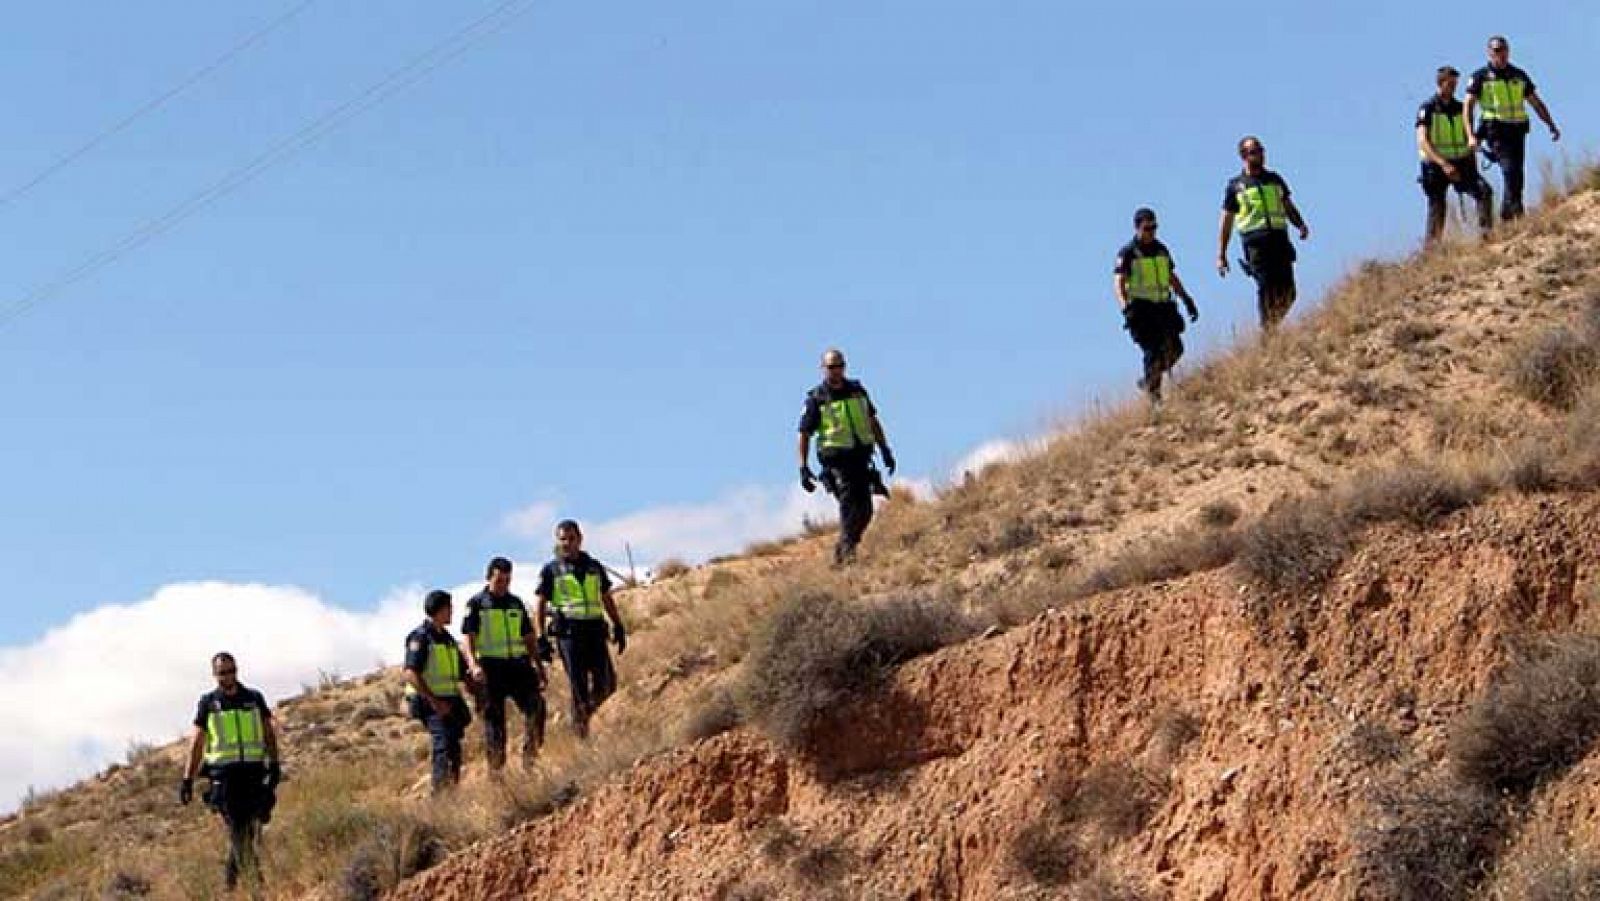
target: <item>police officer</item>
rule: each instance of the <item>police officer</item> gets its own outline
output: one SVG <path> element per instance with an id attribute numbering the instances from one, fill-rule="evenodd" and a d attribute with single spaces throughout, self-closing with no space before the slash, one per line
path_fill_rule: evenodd
<path id="1" fill-rule="evenodd" d="M 609 639 L 615 643 L 619 656 L 626 651 L 627 636 L 612 593 L 611 584 L 605 566 L 582 550 L 583 535 L 577 521 L 566 519 L 556 525 L 557 556 L 542 568 L 536 593 L 538 600 L 538 624 L 543 631 L 536 642 L 541 656 L 550 656 L 550 635 L 554 636 L 569 681 L 574 729 L 580 738 L 588 738 L 590 717 L 616 689 L 616 675 L 607 647 L 607 618 L 610 622 Z"/>
<path id="2" fill-rule="evenodd" d="M 1227 255 L 1232 228 L 1237 227 L 1245 255 L 1245 271 L 1256 280 L 1259 321 L 1263 329 L 1270 332 L 1285 318 L 1297 296 L 1293 268 L 1296 253 L 1288 234 L 1289 223 L 1296 227 L 1301 241 L 1309 240 L 1309 230 L 1291 197 L 1289 187 L 1282 177 L 1265 167 L 1265 147 L 1256 136 L 1247 136 L 1238 141 L 1237 150 L 1243 164 L 1243 171 L 1226 184 L 1220 221 L 1217 266 L 1218 275 L 1226 276 L 1229 270 Z"/>
<path id="3" fill-rule="evenodd" d="M 217 688 L 201 696 L 196 709 L 188 754 L 179 791 L 179 802 L 186 805 L 192 800 L 194 780 L 204 762 L 204 773 L 209 781 L 205 802 L 222 816 L 229 829 L 230 844 L 225 870 L 226 887 L 233 889 L 242 876 L 261 881 L 256 845 L 261 825 L 270 819 L 276 787 L 281 779 L 280 756 L 271 711 L 262 694 L 239 683 L 236 659 L 229 652 L 219 652 L 210 660 Z"/>
<path id="4" fill-rule="evenodd" d="M 1469 136 L 1469 146 L 1475 152 L 1481 142 L 1487 142 L 1490 157 L 1498 162 L 1503 174 L 1504 190 L 1500 213 L 1502 221 L 1510 221 L 1523 215 L 1523 193 L 1525 178 L 1525 148 L 1529 125 L 1527 107 L 1531 105 L 1549 130 L 1552 141 L 1559 141 L 1561 133 L 1528 74 L 1510 63 L 1509 43 L 1505 37 L 1497 35 L 1490 38 L 1487 46 L 1488 64 L 1474 73 L 1466 88 L 1465 121 L 1471 126 L 1475 111 L 1481 112 L 1481 120 Z"/>
<path id="5" fill-rule="evenodd" d="M 1143 353 L 1143 374 L 1138 384 L 1154 405 L 1160 402 L 1163 376 L 1180 360 L 1184 348 L 1180 336 L 1186 327 L 1177 310 L 1173 294 L 1183 299 L 1190 322 L 1197 321 L 1199 313 L 1196 304 L 1177 275 L 1170 253 L 1165 245 L 1156 238 L 1158 224 L 1154 210 L 1140 207 L 1134 214 L 1135 237 L 1118 252 L 1114 272 L 1114 291 L 1124 318 L 1124 326 Z"/>
<path id="6" fill-rule="evenodd" d="M 448 592 L 433 589 L 424 599 L 425 621 L 407 635 L 404 667 L 405 689 L 410 714 L 425 726 L 431 737 L 431 786 L 435 796 L 459 782 L 462 766 L 462 738 L 472 717 L 463 694 L 472 687 L 470 672 L 448 627 L 453 615 L 452 597 Z"/>
<path id="7" fill-rule="evenodd" d="M 1470 196 L 1476 201 L 1480 232 L 1487 233 L 1492 226 L 1492 190 L 1487 181 L 1480 177 L 1470 142 L 1470 133 L 1462 104 L 1455 96 L 1460 74 L 1452 66 L 1439 67 L 1436 74 L 1436 93 L 1420 106 L 1416 120 L 1416 140 L 1422 160 L 1419 180 L 1427 199 L 1426 243 L 1433 244 L 1441 234 L 1445 223 L 1447 191 L 1453 186 L 1458 194 Z"/>
<path id="8" fill-rule="evenodd" d="M 490 770 L 500 770 L 505 762 L 507 738 L 505 703 L 510 698 L 524 716 L 524 739 L 521 752 L 524 766 L 530 764 L 540 749 L 544 737 L 546 709 L 542 692 L 545 680 L 543 669 L 536 661 L 536 630 L 522 600 L 510 592 L 512 562 L 503 557 L 495 557 L 488 563 L 486 588 L 469 600 L 462 626 L 466 656 L 472 677 L 484 688 L 483 714 L 486 755 Z"/>
<path id="9" fill-rule="evenodd" d="M 873 516 L 872 493 L 888 495 L 871 456 L 875 445 L 890 476 L 896 471 L 896 462 L 873 403 L 861 383 L 845 377 L 846 361 L 840 349 L 828 349 L 822 356 L 823 381 L 807 393 L 799 425 L 798 450 L 800 486 L 808 493 L 813 492 L 819 478 L 809 466 L 809 451 L 813 434 L 817 435 L 817 457 L 822 470 L 820 481 L 838 500 L 841 528 L 834 555 L 836 566 L 853 560 L 857 547 Z"/>

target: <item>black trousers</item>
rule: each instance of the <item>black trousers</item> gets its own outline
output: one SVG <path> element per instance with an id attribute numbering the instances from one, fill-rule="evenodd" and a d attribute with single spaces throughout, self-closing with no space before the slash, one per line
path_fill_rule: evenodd
<path id="1" fill-rule="evenodd" d="M 569 682 L 574 728 L 580 738 L 587 738 L 589 718 L 615 690 L 616 678 L 607 645 L 609 634 L 605 620 L 567 620 L 563 622 L 557 637 L 558 649 Z"/>
<path id="2" fill-rule="evenodd" d="M 1467 158 L 1451 161 L 1457 173 L 1457 181 L 1451 182 L 1441 167 L 1429 161 L 1422 162 L 1419 180 L 1427 199 L 1426 241 L 1433 242 L 1442 233 L 1447 213 L 1448 192 L 1453 187 L 1457 194 L 1472 197 L 1476 203 L 1479 231 L 1487 233 L 1493 225 L 1493 192 L 1488 182 L 1480 176 L 1474 157 Z"/>
<path id="3" fill-rule="evenodd" d="M 1257 284 L 1257 300 L 1259 321 L 1263 329 L 1273 329 L 1286 317 L 1296 299 L 1297 292 L 1293 267 L 1296 253 L 1286 230 L 1271 229 L 1252 235 L 1245 236 L 1243 240 L 1245 259 Z"/>
<path id="4" fill-rule="evenodd" d="M 471 719 L 471 713 L 463 698 L 457 697 L 444 699 L 451 709 L 443 717 L 426 701 L 419 696 L 413 696 L 410 701 L 412 716 L 422 722 L 430 736 L 431 758 L 431 790 L 437 794 L 457 784 L 462 770 L 462 740 Z"/>
<path id="5" fill-rule="evenodd" d="M 257 844 L 263 819 L 271 810 L 271 793 L 265 784 L 266 767 L 258 763 L 237 763 L 208 770 L 210 785 L 206 793 L 206 803 L 221 816 L 227 826 L 229 835 L 229 850 L 225 866 L 225 883 L 231 890 L 242 878 L 261 882 Z"/>
<path id="6" fill-rule="evenodd" d="M 873 471 L 871 463 L 871 447 L 821 457 L 824 484 L 837 500 L 841 527 L 835 550 L 835 563 L 843 563 L 852 559 L 861 540 L 873 517 Z"/>
<path id="7" fill-rule="evenodd" d="M 1504 188 L 1500 211 L 1501 221 L 1510 221 L 1521 217 L 1524 212 L 1523 199 L 1525 180 L 1525 160 L 1528 125 L 1489 124 L 1484 127 L 1484 138 L 1497 160 L 1503 176 Z"/>
<path id="8" fill-rule="evenodd" d="M 531 762 L 543 744 L 546 721 L 546 707 L 534 666 L 528 658 L 485 658 L 479 657 L 486 681 L 485 704 L 482 710 L 487 761 L 490 769 L 500 769 L 505 764 L 507 739 L 506 702 L 512 701 L 524 716 L 524 737 L 521 752 L 524 763 Z"/>
<path id="9" fill-rule="evenodd" d="M 1180 335 L 1186 327 L 1175 302 L 1156 302 L 1145 300 L 1132 300 L 1128 306 L 1125 319 L 1130 335 L 1143 352 L 1143 384 L 1147 392 L 1158 393 L 1164 376 L 1181 358 L 1184 348 Z"/>

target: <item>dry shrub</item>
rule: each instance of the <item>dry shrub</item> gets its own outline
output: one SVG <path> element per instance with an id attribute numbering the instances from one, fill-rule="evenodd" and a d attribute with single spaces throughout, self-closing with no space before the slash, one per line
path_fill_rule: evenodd
<path id="1" fill-rule="evenodd" d="M 1240 541 L 1238 561 L 1247 577 L 1269 590 L 1280 592 L 1314 589 L 1331 577 L 1351 549 L 1350 526 L 1326 497 L 1315 498 L 1289 498 L 1277 501 L 1255 525 L 1245 531 Z"/>
<path id="2" fill-rule="evenodd" d="M 1497 477 L 1501 484 L 1522 493 L 1539 493 L 1558 487 L 1561 482 L 1562 460 L 1547 442 L 1530 440 L 1518 445 L 1509 452 Z"/>
<path id="3" fill-rule="evenodd" d="M 1118 874 L 1102 865 L 1072 886 L 1070 897 L 1076 901 L 1143 901 L 1145 894 Z"/>
<path id="4" fill-rule="evenodd" d="M 691 569 L 683 560 L 674 557 L 670 557 L 660 562 L 654 569 L 654 580 L 661 580 L 671 579 L 688 573 Z"/>
<path id="5" fill-rule="evenodd" d="M 740 714 L 780 744 L 797 751 L 806 747 L 821 716 L 855 694 L 872 690 L 900 663 L 972 636 L 975 625 L 948 600 L 912 597 L 867 603 L 846 602 L 829 593 L 802 590 L 783 600 L 753 635 L 750 652 L 734 692 Z"/>
<path id="6" fill-rule="evenodd" d="M 814 888 L 837 883 L 853 867 L 853 857 L 837 838 L 822 843 L 805 846 L 790 858 L 789 865 L 794 874 L 806 885 Z"/>
<path id="7" fill-rule="evenodd" d="M 1237 503 L 1227 500 L 1216 500 L 1205 504 L 1199 509 L 1198 518 L 1201 524 L 1209 528 L 1216 529 L 1226 528 L 1235 524 L 1241 516 L 1241 509 Z"/>
<path id="8" fill-rule="evenodd" d="M 1520 901 L 1600 901 L 1600 858 L 1592 852 L 1578 851 L 1571 847 L 1565 836 L 1540 836 L 1541 842 L 1531 850 L 1497 869 L 1493 889 L 1488 895 L 1493 898 Z"/>
<path id="9" fill-rule="evenodd" d="M 1507 377 L 1513 389 L 1528 399 L 1562 409 L 1571 409 L 1582 388 L 1594 376 L 1599 358 L 1593 340 L 1565 327 L 1555 327 L 1520 345 L 1512 354 L 1507 364 Z"/>
<path id="10" fill-rule="evenodd" d="M 1364 719 L 1354 726 L 1342 742 L 1342 747 L 1357 764 L 1364 767 L 1393 762 L 1403 757 L 1406 751 L 1405 740 L 1383 724 Z"/>
<path id="11" fill-rule="evenodd" d="M 1396 348 L 1408 349 L 1431 340 L 1443 332 L 1443 328 L 1435 322 L 1424 320 L 1407 320 L 1396 325 L 1392 333 L 1392 343 Z"/>
<path id="12" fill-rule="evenodd" d="M 1173 579 L 1226 565 L 1238 553 L 1238 537 L 1234 532 L 1211 529 L 1190 529 L 1152 540 L 1131 544 L 1088 568 L 1074 583 L 1073 594 L 1081 597 L 1128 587 Z"/>
<path id="13" fill-rule="evenodd" d="M 972 542 L 972 553 L 980 557 L 988 557 L 1020 550 L 1034 545 L 1040 538 L 1039 530 L 1034 524 L 1020 517 L 1007 517 L 990 523 L 987 528 L 982 529 Z"/>
<path id="14" fill-rule="evenodd" d="M 1104 839 L 1119 840 L 1131 837 L 1141 831 L 1165 795 L 1169 786 L 1165 780 L 1123 763 L 1105 762 L 1093 766 L 1069 788 L 1064 800 L 1063 811 L 1068 820 L 1094 827 Z"/>
<path id="15" fill-rule="evenodd" d="M 1402 520 L 1420 528 L 1428 527 L 1444 516 L 1478 502 L 1489 488 L 1482 478 L 1458 470 L 1423 464 L 1403 464 L 1396 467 L 1356 478 L 1346 490 L 1344 498 L 1345 514 L 1351 521 L 1361 524 Z"/>
<path id="16" fill-rule="evenodd" d="M 1564 635 L 1543 641 L 1531 658 L 1515 664 L 1502 680 L 1462 716 L 1451 736 L 1449 752 L 1456 771 L 1464 780 L 1487 789 L 1524 793 L 1582 759 L 1600 736 L 1600 636 Z"/>
<path id="17" fill-rule="evenodd" d="M 1406 901 L 1434 901 L 1438 899 L 1467 897 L 1496 853 L 1502 827 L 1500 807 L 1494 795 L 1475 786 L 1447 779 L 1409 782 L 1378 789 L 1373 799 L 1373 819 L 1358 828 L 1355 838 L 1359 866 L 1366 878 L 1380 889 L 1376 897 Z"/>
<path id="18" fill-rule="evenodd" d="M 1071 826 L 1058 820 L 1040 817 L 1026 824 L 1014 837 L 1010 846 L 1010 857 L 1014 864 L 1034 882 L 1047 886 L 1063 885 L 1071 879 L 1082 865 L 1083 851 L 1078 847 Z"/>
<path id="19" fill-rule="evenodd" d="M 1152 717 L 1151 733 L 1147 747 L 1156 760 L 1170 767 L 1184 746 L 1200 736 L 1204 723 L 1198 716 L 1171 706 L 1160 706 Z"/>
<path id="20" fill-rule="evenodd" d="M 121 901 L 125 899 L 142 898 L 150 895 L 152 888 L 150 880 L 141 872 L 119 868 L 108 877 L 101 895 L 102 901 Z"/>
<path id="21" fill-rule="evenodd" d="M 689 704 L 690 709 L 679 727 L 679 740 L 685 743 L 700 741 L 734 729 L 740 724 L 740 713 L 732 693 L 726 687 L 716 686 L 703 693 Z"/>
<path id="22" fill-rule="evenodd" d="M 411 876 L 432 866 L 444 858 L 448 850 L 432 823 L 407 814 L 399 814 L 378 824 L 367 838 L 354 848 L 347 858 L 339 881 L 340 901 L 376 901 L 385 892 Z"/>

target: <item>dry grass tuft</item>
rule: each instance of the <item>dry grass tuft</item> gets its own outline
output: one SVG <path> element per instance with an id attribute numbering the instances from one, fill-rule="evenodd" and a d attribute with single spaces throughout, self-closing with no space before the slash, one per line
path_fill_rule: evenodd
<path id="1" fill-rule="evenodd" d="M 1583 759 L 1600 736 L 1600 637 L 1572 634 L 1547 639 L 1536 648 L 1533 657 L 1518 664 L 1462 717 L 1450 738 L 1450 756 L 1457 773 L 1468 782 L 1491 790 L 1526 792 Z"/>
<path id="2" fill-rule="evenodd" d="M 1267 589 L 1282 593 L 1314 589 L 1330 578 L 1349 553 L 1351 538 L 1348 526 L 1328 497 L 1283 499 L 1273 505 L 1254 526 L 1246 530 L 1241 539 L 1238 561 L 1246 576 Z"/>
<path id="3" fill-rule="evenodd" d="M 1374 818 L 1358 830 L 1355 839 L 1358 863 L 1364 876 L 1379 889 L 1376 896 L 1401 901 L 1434 901 L 1438 899 L 1468 897 L 1497 852 L 1502 829 L 1500 806 L 1493 795 L 1477 787 L 1451 780 L 1412 781 L 1378 790 L 1373 798 Z"/>
<path id="4" fill-rule="evenodd" d="M 1518 347 L 1507 362 L 1507 376 L 1512 389 L 1530 400 L 1565 410 L 1573 407 L 1583 387 L 1594 378 L 1600 358 L 1593 339 L 1565 327 L 1557 327 L 1536 336 Z"/>
<path id="5" fill-rule="evenodd" d="M 665 580 L 675 578 L 688 573 L 691 568 L 682 560 L 674 557 L 663 560 L 654 568 L 653 575 L 654 580 Z"/>
<path id="6" fill-rule="evenodd" d="M 890 671 L 907 660 L 972 636 L 977 628 L 952 602 L 939 598 L 898 598 L 869 603 L 851 603 L 828 593 L 801 591 L 784 600 L 753 636 L 750 656 L 733 691 L 740 714 L 780 744 L 794 750 L 805 750 L 823 714 L 841 704 L 849 695 L 873 690 Z"/>

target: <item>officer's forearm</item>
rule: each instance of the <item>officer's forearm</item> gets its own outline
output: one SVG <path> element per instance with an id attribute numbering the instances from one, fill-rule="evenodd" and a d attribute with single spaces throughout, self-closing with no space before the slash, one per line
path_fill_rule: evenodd
<path id="1" fill-rule="evenodd" d="M 546 633 L 546 628 L 548 612 L 547 599 L 541 595 L 537 595 L 535 633 L 538 638 L 543 638 Z"/>
<path id="2" fill-rule="evenodd" d="M 1178 275 L 1175 272 L 1171 274 L 1171 283 L 1174 291 L 1182 300 L 1191 305 L 1195 303 Z"/>
<path id="3" fill-rule="evenodd" d="M 430 703 L 434 702 L 436 699 L 424 680 L 422 679 L 421 674 L 414 670 L 408 669 L 405 671 L 407 681 L 416 693 L 421 696 Z"/>
<path id="4" fill-rule="evenodd" d="M 810 437 L 809 433 L 801 432 L 799 434 L 797 446 L 799 466 L 804 467 L 808 465 Z"/>
<path id="5" fill-rule="evenodd" d="M 877 415 L 873 414 L 871 417 L 871 423 L 876 443 L 880 446 L 887 446 L 888 443 L 886 437 L 885 432 Z"/>
<path id="6" fill-rule="evenodd" d="M 271 720 L 264 721 L 264 742 L 268 758 L 274 761 L 281 761 L 276 730 Z"/>
<path id="7" fill-rule="evenodd" d="M 183 777 L 192 780 L 198 774 L 204 751 L 204 734 L 198 727 L 193 730 L 188 756 L 186 760 Z"/>
<path id="8" fill-rule="evenodd" d="M 1476 135 L 1474 125 L 1474 115 L 1477 104 L 1476 97 L 1471 94 L 1467 94 L 1463 106 L 1463 120 L 1467 128 L 1469 142 L 1476 142 Z"/>
<path id="9" fill-rule="evenodd" d="M 1292 201 L 1286 199 L 1286 211 L 1289 221 L 1298 228 L 1302 229 L 1306 228 L 1305 222 L 1300 212 L 1297 207 Z"/>
<path id="10" fill-rule="evenodd" d="M 1224 211 L 1219 221 L 1218 248 L 1218 257 L 1222 260 L 1226 259 L 1232 231 L 1234 218 L 1232 212 Z"/>
<path id="11" fill-rule="evenodd" d="M 474 669 L 480 668 L 475 646 L 475 637 L 473 633 L 464 633 L 462 645 L 465 659 L 469 668 Z"/>
<path id="12" fill-rule="evenodd" d="M 1121 308 L 1126 308 L 1129 302 L 1126 291 L 1126 277 L 1121 273 L 1116 273 L 1113 280 L 1114 290 L 1114 294 Z"/>
<path id="13" fill-rule="evenodd" d="M 612 595 L 608 592 L 602 596 L 602 604 L 611 622 L 615 625 L 620 627 L 623 626 L 617 606 Z"/>
<path id="14" fill-rule="evenodd" d="M 1425 127 L 1418 127 L 1417 132 L 1417 143 L 1419 150 L 1425 158 L 1436 165 L 1443 166 L 1446 162 L 1434 147 L 1427 136 Z"/>
<path id="15" fill-rule="evenodd" d="M 1534 109 L 1546 126 L 1552 129 L 1556 128 L 1553 116 L 1547 107 L 1539 96 L 1535 94 L 1528 97 L 1528 102 Z"/>

